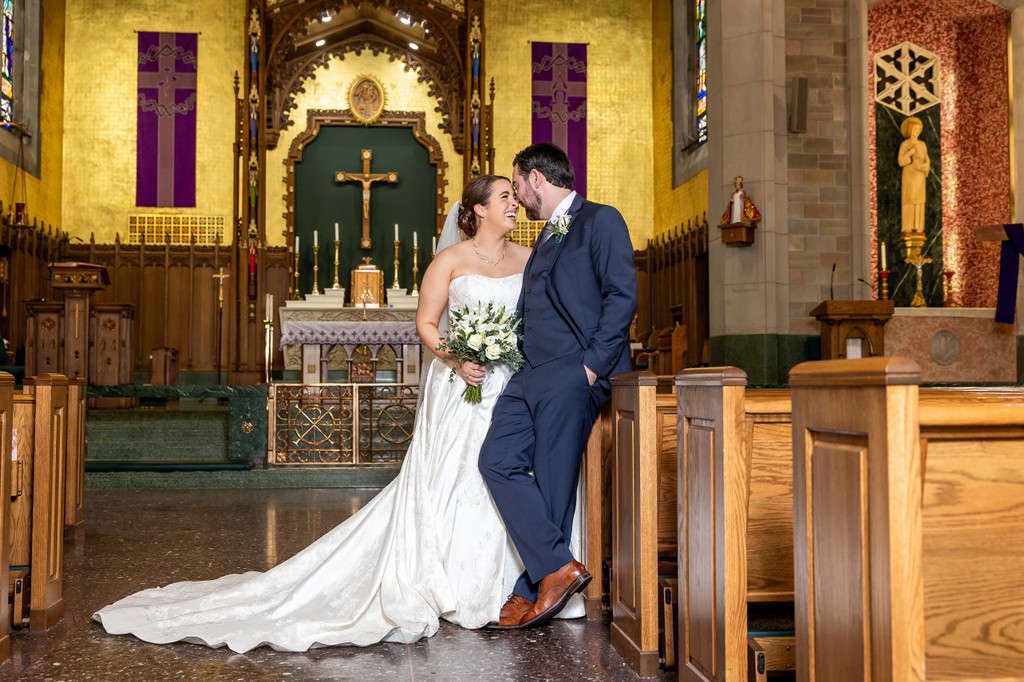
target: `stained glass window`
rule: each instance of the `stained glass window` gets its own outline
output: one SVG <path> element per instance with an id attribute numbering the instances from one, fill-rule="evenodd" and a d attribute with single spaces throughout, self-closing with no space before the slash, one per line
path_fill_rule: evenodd
<path id="1" fill-rule="evenodd" d="M 2 0 L 2 16 L 0 20 L 2 27 L 2 43 L 0 53 L 0 93 L 0 122 L 10 122 L 14 120 L 14 26 L 14 0 Z"/>
<path id="2" fill-rule="evenodd" d="M 707 100 L 706 77 L 707 69 L 706 0 L 694 0 L 695 20 L 694 26 L 695 30 L 697 61 L 697 89 L 696 112 L 696 123 L 698 142 L 702 144 L 707 141 Z"/>

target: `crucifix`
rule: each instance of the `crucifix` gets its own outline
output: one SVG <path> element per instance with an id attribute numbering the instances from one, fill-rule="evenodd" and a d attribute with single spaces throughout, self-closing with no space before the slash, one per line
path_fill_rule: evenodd
<path id="1" fill-rule="evenodd" d="M 362 186 L 362 235 L 360 243 L 361 248 L 366 249 L 371 248 L 369 213 L 370 209 L 370 190 L 372 183 L 379 181 L 391 183 L 396 183 L 398 179 L 398 172 L 376 173 L 370 173 L 370 167 L 373 155 L 371 149 L 362 149 L 361 154 L 363 169 L 361 173 L 351 173 L 339 171 L 335 173 L 335 181 L 339 183 L 344 182 L 360 182 Z"/>
<path id="2" fill-rule="evenodd" d="M 223 291 L 224 279 L 231 275 L 224 273 L 224 268 L 220 266 L 217 274 L 212 275 L 213 278 L 218 279 L 218 301 L 217 318 L 216 341 L 216 368 L 217 382 L 220 383 L 221 379 L 221 359 L 223 307 Z"/>

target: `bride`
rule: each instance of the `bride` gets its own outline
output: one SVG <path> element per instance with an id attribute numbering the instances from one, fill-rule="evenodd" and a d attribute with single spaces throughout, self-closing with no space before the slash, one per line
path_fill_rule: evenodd
<path id="1" fill-rule="evenodd" d="M 244 652 L 265 644 L 282 651 L 305 651 L 312 647 L 334 645 L 369 645 L 381 641 L 409 643 L 436 633 L 440 618 L 467 628 L 479 628 L 496 619 L 522 567 L 477 468 L 477 459 L 495 402 L 511 375 L 507 366 L 497 365 L 488 370 L 469 362 L 458 364 L 438 356 L 431 362 L 424 377 L 412 440 L 399 475 L 360 511 L 290 559 L 264 573 L 254 571 L 207 581 L 178 583 L 138 592 L 100 610 L 93 617 L 111 634 L 131 634 L 151 643 L 185 641 Z M 514 311 L 519 298 L 523 271 L 531 250 L 505 240 L 515 227 L 519 201 L 508 178 L 482 175 L 466 185 L 461 202 L 450 214 L 439 244 L 440 250 L 423 277 L 416 320 L 418 334 L 426 348 L 436 349 L 446 322 L 446 308 L 476 307 L 490 302 Z M 462 399 L 464 384 L 482 385 L 482 402 L 473 405 Z M 467 238 L 459 243 L 455 225 L 456 221 Z M 449 381 L 451 368 L 461 381 Z"/>

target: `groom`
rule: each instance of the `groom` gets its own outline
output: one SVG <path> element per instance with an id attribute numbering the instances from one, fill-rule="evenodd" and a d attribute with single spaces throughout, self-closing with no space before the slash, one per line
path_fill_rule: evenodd
<path id="1" fill-rule="evenodd" d="M 527 147 L 514 158 L 513 181 L 520 203 L 531 220 L 549 220 L 526 266 L 518 309 L 522 321 L 524 368 L 514 375 L 496 404 L 489 432 L 480 452 L 479 468 L 526 568 L 493 627 L 507 630 L 546 624 L 592 579 L 585 567 L 571 556 L 569 545 L 581 456 L 597 415 L 610 396 L 610 375 L 629 370 L 628 331 L 637 306 L 633 249 L 624 219 L 615 208 L 587 201 L 572 190 L 574 171 L 564 150 L 544 142 Z"/>

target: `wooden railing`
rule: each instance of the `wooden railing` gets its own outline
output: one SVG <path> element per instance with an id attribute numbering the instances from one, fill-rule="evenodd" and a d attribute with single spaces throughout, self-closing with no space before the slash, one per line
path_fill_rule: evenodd
<path id="1" fill-rule="evenodd" d="M 638 308 L 635 337 L 645 348 L 657 352 L 659 336 L 670 340 L 675 326 L 684 325 L 686 329 L 686 347 L 683 366 L 696 366 L 705 362 L 705 344 L 710 335 L 709 315 L 708 223 L 705 214 L 672 229 L 649 241 L 646 248 L 635 253 L 638 276 Z M 673 374 L 683 367 L 670 371 L 656 370 L 660 374 Z"/>

